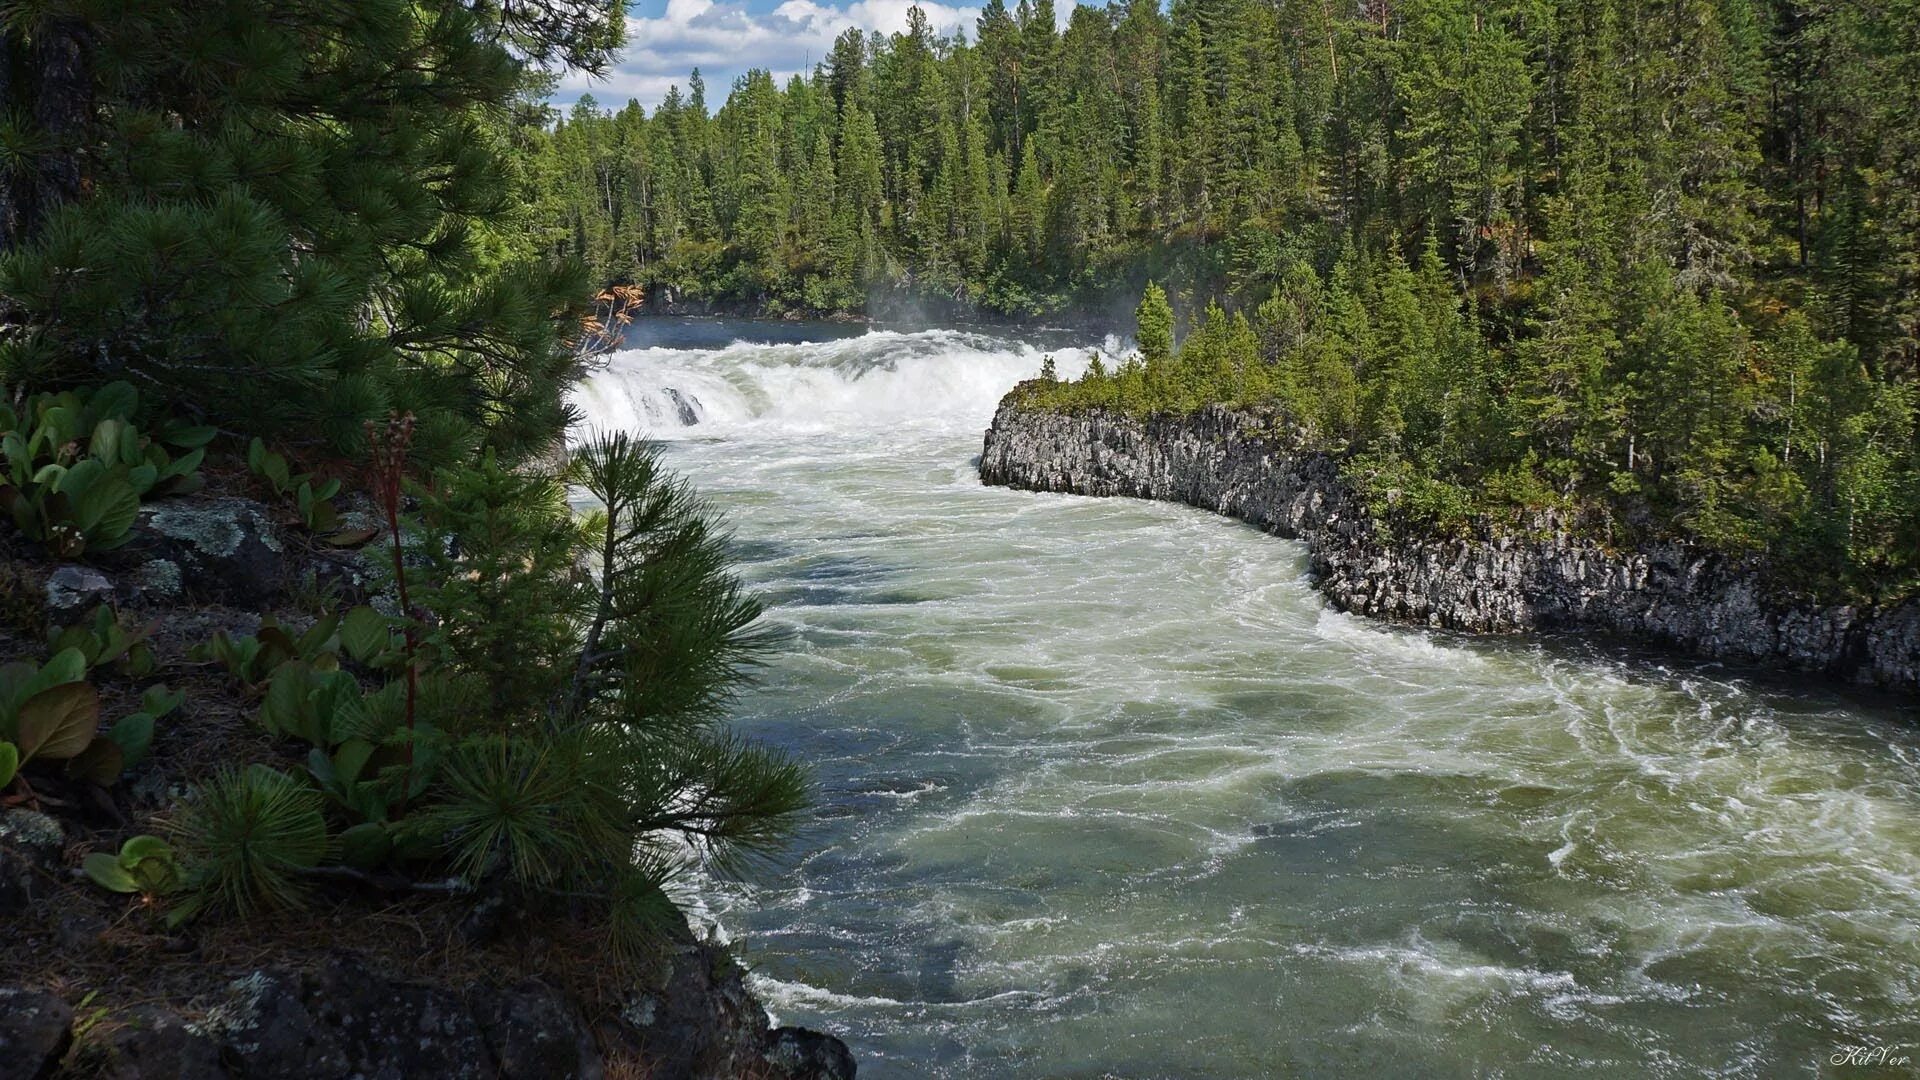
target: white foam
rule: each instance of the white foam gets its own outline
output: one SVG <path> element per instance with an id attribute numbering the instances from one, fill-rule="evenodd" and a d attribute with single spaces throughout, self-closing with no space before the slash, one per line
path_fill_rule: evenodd
<path id="1" fill-rule="evenodd" d="M 1001 396 L 1018 381 L 1039 375 L 1045 356 L 1052 355 L 1061 378 L 1077 377 L 1096 350 L 1089 348 L 1044 349 L 980 334 L 947 330 L 910 332 L 872 331 L 862 336 L 802 344 L 766 344 L 737 341 L 721 349 L 646 348 L 618 352 L 574 393 L 573 402 L 586 415 L 584 428 L 634 431 L 663 439 L 755 432 L 781 434 L 841 430 L 868 431 L 883 423 L 941 427 L 984 424 Z M 1122 344 L 1110 337 L 1098 351 L 1113 356 Z"/>

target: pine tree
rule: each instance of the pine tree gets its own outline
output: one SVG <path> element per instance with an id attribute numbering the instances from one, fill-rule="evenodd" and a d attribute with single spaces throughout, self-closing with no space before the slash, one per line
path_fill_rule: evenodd
<path id="1" fill-rule="evenodd" d="M 0 347 L 0 367 L 9 381 L 55 384 L 109 376 L 133 380 L 183 409 L 237 430 L 289 434 L 352 449 L 365 421 L 400 406 L 422 415 L 422 453 L 461 456 L 484 440 L 521 455 L 551 442 L 565 418 L 559 387 L 574 370 L 567 315 L 589 292 L 582 270 L 523 256 L 497 263 L 482 238 L 513 216 L 498 124 L 523 83 L 511 46 L 603 64 L 619 27 L 590 8 L 547 24 L 523 22 L 524 12 L 453 6 L 424 12 L 401 0 L 345 5 L 269 0 L 249 5 L 119 4 L 96 22 L 8 29 L 7 51 L 73 30 L 83 58 L 70 92 L 87 102 L 87 151 L 67 161 L 85 180 L 54 206 L 37 194 L 0 268 L 0 288 L 20 306 L 22 324 Z M 596 216 L 589 242 L 607 247 Z"/>

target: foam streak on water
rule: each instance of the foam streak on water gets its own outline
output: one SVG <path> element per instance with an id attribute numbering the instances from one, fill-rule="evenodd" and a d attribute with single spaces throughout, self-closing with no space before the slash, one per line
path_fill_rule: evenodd
<path id="1" fill-rule="evenodd" d="M 813 762 L 822 798 L 816 826 L 761 886 L 716 882 L 708 903 L 742 944 L 778 1017 L 841 1033 L 862 1057 L 862 1076 L 1816 1076 L 1839 1045 L 1901 1043 L 1920 1060 L 1920 757 L 1911 708 L 1812 689 L 1793 695 L 1714 668 L 1656 667 L 1569 646 L 1466 640 L 1395 629 L 1329 612 L 1308 585 L 1302 549 L 1196 510 L 981 488 L 972 461 L 997 396 L 1040 368 L 1040 349 L 974 333 L 936 330 L 788 344 L 675 347 L 672 336 L 619 356 L 577 396 L 591 423 L 671 438 L 670 459 L 731 514 L 742 571 L 764 596 L 789 645 L 739 706 L 742 727 Z M 1054 350 L 1063 374 L 1087 362 L 1083 348 Z"/>

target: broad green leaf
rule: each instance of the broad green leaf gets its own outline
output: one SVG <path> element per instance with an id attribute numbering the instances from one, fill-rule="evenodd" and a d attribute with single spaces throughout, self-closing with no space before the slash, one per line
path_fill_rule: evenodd
<path id="1" fill-rule="evenodd" d="M 71 682 L 41 691 L 26 700 L 19 709 L 16 741 L 20 749 L 23 761 L 41 757 L 51 760 L 70 759 L 82 753 L 94 739 L 98 721 L 99 704 L 97 693 L 90 684 Z"/>
<path id="2" fill-rule="evenodd" d="M 96 459 L 88 458 L 77 462 L 63 472 L 52 486 L 56 492 L 73 496 L 85 491 L 109 475 L 108 467 Z"/>
<path id="3" fill-rule="evenodd" d="M 355 660 L 366 664 L 385 648 L 391 637 L 387 618 L 368 605 L 360 605 L 348 610 L 340 624 L 340 643 Z"/>
<path id="4" fill-rule="evenodd" d="M 20 762 L 20 754 L 18 748 L 10 742 L 0 741 L 0 791 L 4 791 L 11 783 L 17 773 Z"/>
<path id="5" fill-rule="evenodd" d="M 58 650 L 26 683 L 23 698 L 60 684 L 78 682 L 85 677 L 87 666 L 85 656 L 79 649 L 70 647 Z"/>
<path id="6" fill-rule="evenodd" d="M 296 654 L 302 656 L 310 656 L 320 651 L 340 623 L 340 616 L 334 613 L 330 613 L 320 619 L 301 636 L 296 644 Z"/>
<path id="7" fill-rule="evenodd" d="M 108 737 L 120 747 L 125 765 L 135 765 L 145 757 L 150 747 L 155 728 L 155 718 L 146 712 L 135 712 L 115 723 L 108 733 Z"/>
<path id="8" fill-rule="evenodd" d="M 138 884 L 115 856 L 100 852 L 88 854 L 83 861 L 83 870 L 91 880 L 101 887 L 111 892 L 130 894 L 139 891 Z"/>
<path id="9" fill-rule="evenodd" d="M 351 827 L 339 835 L 339 847 L 341 859 L 345 864 L 364 870 L 372 869 L 384 862 L 392 851 L 393 845 L 387 829 L 382 825 L 371 822 L 364 822 Z"/>
<path id="10" fill-rule="evenodd" d="M 90 456 L 110 465 L 122 464 L 123 436 L 130 430 L 130 425 L 124 420 L 109 417 L 98 422 L 93 430 L 88 449 Z"/>
<path id="11" fill-rule="evenodd" d="M 259 711 L 261 724 L 271 733 L 280 735 L 297 734 L 303 727 L 302 717 L 311 709 L 309 701 L 311 669 L 299 662 L 289 662 L 277 668 L 272 674 Z"/>
<path id="12" fill-rule="evenodd" d="M 140 464 L 128 470 L 126 477 L 128 485 L 138 494 L 143 494 L 151 490 L 160 478 L 160 471 L 150 464 Z"/>
<path id="13" fill-rule="evenodd" d="M 142 710 L 157 719 L 165 716 L 177 708 L 184 700 L 184 692 L 171 690 L 163 684 L 148 687 L 142 697 Z"/>
<path id="14" fill-rule="evenodd" d="M 333 757 L 333 772 L 344 785 L 358 782 L 368 762 L 374 755 L 376 748 L 373 743 L 361 738 L 350 738 L 341 744 Z"/>
<path id="15" fill-rule="evenodd" d="M 86 531 L 93 546 L 103 548 L 115 546 L 129 538 L 140 509 L 138 494 L 128 482 L 117 477 L 105 476 L 88 485 L 85 489 L 72 494 L 75 521 Z"/>
<path id="16" fill-rule="evenodd" d="M 307 759 L 307 768 L 323 790 L 331 790 L 336 786 L 337 778 L 331 759 L 323 749 L 317 747 L 310 750 Z"/>
<path id="17" fill-rule="evenodd" d="M 162 475 L 169 478 L 176 477 L 183 477 L 195 471 L 204 459 L 205 453 L 203 449 L 194 449 L 180 458 L 170 463 L 163 471 Z"/>
<path id="18" fill-rule="evenodd" d="M 120 861 L 126 865 L 133 865 L 144 860 L 154 858 L 172 859 L 172 851 L 169 845 L 159 837 L 146 834 L 141 834 L 130 838 L 122 845 L 119 854 Z"/>
<path id="19" fill-rule="evenodd" d="M 47 409 L 41 416 L 39 429 L 34 435 L 35 441 L 43 441 L 49 452 L 75 440 L 81 435 L 81 418 L 74 408 L 62 406 Z"/>
<path id="20" fill-rule="evenodd" d="M 163 441 L 178 448 L 194 450 L 202 448 L 218 435 L 218 428 L 208 425 L 193 426 L 177 424 L 170 424 L 163 429 L 161 437 Z"/>
<path id="21" fill-rule="evenodd" d="M 88 408 L 96 419 L 116 418 L 123 420 L 131 419 L 138 409 L 139 395 L 137 389 L 126 381 L 116 381 L 100 387 L 94 391 L 88 402 Z"/>

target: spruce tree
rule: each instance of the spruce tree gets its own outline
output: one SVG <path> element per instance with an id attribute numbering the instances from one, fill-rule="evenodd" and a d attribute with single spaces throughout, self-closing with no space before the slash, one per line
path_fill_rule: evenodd
<path id="1" fill-rule="evenodd" d="M 1136 337 L 1142 358 L 1149 364 L 1168 361 L 1173 355 L 1173 314 L 1165 293 L 1158 284 L 1150 281 L 1146 286 L 1136 312 Z"/>

